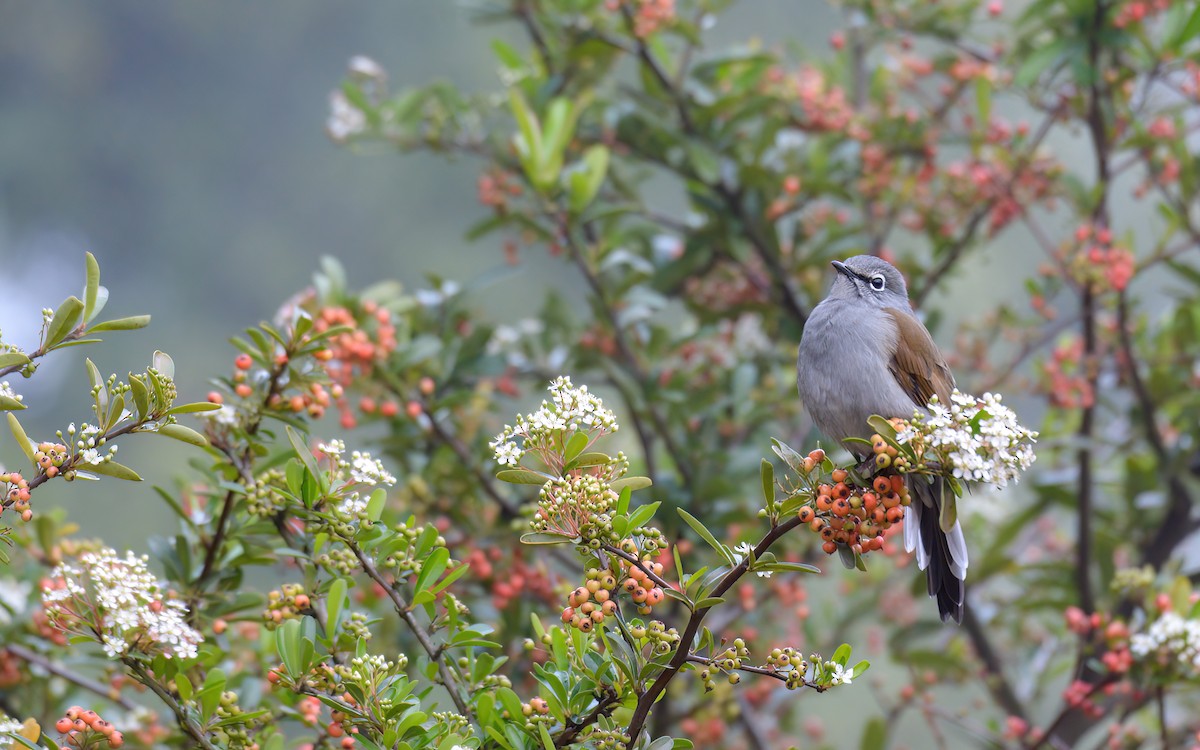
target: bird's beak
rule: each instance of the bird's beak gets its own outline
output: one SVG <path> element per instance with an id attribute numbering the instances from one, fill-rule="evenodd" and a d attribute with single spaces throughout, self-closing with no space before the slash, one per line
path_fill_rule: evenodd
<path id="1" fill-rule="evenodd" d="M 851 279 L 855 278 L 856 274 L 841 261 L 833 260 L 831 264 L 837 272 Z"/>

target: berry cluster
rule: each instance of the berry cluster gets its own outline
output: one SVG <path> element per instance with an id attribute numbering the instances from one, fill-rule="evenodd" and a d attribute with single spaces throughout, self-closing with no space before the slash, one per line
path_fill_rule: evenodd
<path id="1" fill-rule="evenodd" d="M 568 606 L 562 611 L 562 621 L 577 629 L 587 632 L 617 613 L 617 586 L 629 596 L 641 615 L 649 615 L 654 607 L 665 599 L 665 591 L 651 578 L 659 578 L 663 570 L 663 563 L 655 562 L 649 554 L 640 558 L 640 565 L 615 555 L 611 559 L 610 568 L 590 568 L 585 571 L 585 584 L 573 590 L 568 597 Z M 638 545 L 633 539 L 627 538 L 621 542 L 619 549 L 634 559 L 639 559 Z M 647 539 L 643 543 L 644 548 L 658 550 L 660 544 L 657 540 Z"/>
<path id="2" fill-rule="evenodd" d="M 903 476 L 876 476 L 870 487 L 862 487 L 852 484 L 849 472 L 844 469 L 835 469 L 830 476 L 832 483 L 822 483 L 815 486 L 813 504 L 805 504 L 798 509 L 797 517 L 823 539 L 822 550 L 829 554 L 836 552 L 839 545 L 846 545 L 857 555 L 884 547 L 884 535 L 893 525 L 902 521 L 905 514 L 904 509 L 911 501 Z M 819 449 L 811 452 L 804 460 L 802 468 L 807 469 L 811 465 L 814 469 L 824 461 L 824 451 Z M 884 447 L 876 451 L 877 466 L 880 459 L 886 459 L 890 467 L 892 458 L 887 449 L 895 450 L 880 438 L 874 445 Z"/>
<path id="3" fill-rule="evenodd" d="M 285 621 L 299 618 L 303 613 L 311 607 L 311 600 L 301 584 L 285 584 L 278 590 L 271 590 L 268 595 L 268 605 L 262 615 L 267 628 L 272 630 Z"/>
<path id="4" fill-rule="evenodd" d="M 750 653 L 743 639 L 737 637 L 732 645 L 710 657 L 706 665 L 700 670 L 699 675 L 704 684 L 705 692 L 710 692 L 715 689 L 716 685 L 713 675 L 714 670 L 718 671 L 726 676 L 727 681 L 732 685 L 738 684 L 741 678 L 739 672 L 743 665 L 743 659 L 748 657 Z"/>
<path id="5" fill-rule="evenodd" d="M 124 738 L 121 732 L 117 731 L 112 724 L 104 720 L 93 710 L 86 710 L 79 706 L 71 706 L 55 724 L 56 730 L 65 737 L 65 744 L 77 748 L 101 748 L 105 746 L 118 749 L 124 745 Z"/>
<path id="6" fill-rule="evenodd" d="M 71 457 L 66 445 L 46 442 L 42 442 L 37 447 L 35 454 L 35 462 L 45 475 L 52 478 L 58 475 L 61 468 Z"/>
<path id="7" fill-rule="evenodd" d="M 0 514 L 6 508 L 11 507 L 21 515 L 22 520 L 27 522 L 32 520 L 33 513 L 29 505 L 31 494 L 28 481 L 18 472 L 0 473 L 0 483 L 4 486 L 2 502 L 0 500 Z"/>
<path id="8" fill-rule="evenodd" d="M 666 628 L 664 623 L 659 620 L 653 620 L 644 625 L 638 620 L 634 620 L 630 625 L 629 630 L 630 636 L 640 643 L 644 641 L 649 644 L 652 651 L 658 655 L 664 655 L 673 651 L 682 638 L 676 628 Z"/>

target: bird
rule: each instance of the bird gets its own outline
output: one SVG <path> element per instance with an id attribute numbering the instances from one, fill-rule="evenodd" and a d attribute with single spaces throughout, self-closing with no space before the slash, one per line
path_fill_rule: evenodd
<path id="1" fill-rule="evenodd" d="M 870 416 L 910 419 L 918 409 L 924 409 L 933 395 L 947 405 L 956 380 L 924 324 L 914 315 L 903 274 L 886 260 L 870 255 L 858 255 L 831 263 L 837 274 L 827 296 L 814 308 L 804 326 L 798 350 L 797 381 L 799 395 L 818 430 L 833 441 L 843 444 L 861 461 L 871 454 L 862 443 L 843 443 L 849 438 L 868 440 L 875 431 L 868 423 Z M 908 478 L 913 499 L 903 524 L 905 549 L 915 553 L 918 567 L 926 572 L 928 594 L 936 599 L 942 621 L 961 623 L 964 610 L 966 573 L 969 562 L 964 534 L 956 517 L 952 526 L 943 530 L 940 519 L 943 498 L 949 490 L 942 479 L 913 475 Z"/>

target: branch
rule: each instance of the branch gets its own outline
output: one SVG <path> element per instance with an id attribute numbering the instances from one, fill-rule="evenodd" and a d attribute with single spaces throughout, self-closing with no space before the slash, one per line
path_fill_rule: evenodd
<path id="1" fill-rule="evenodd" d="M 16 657 L 32 665 L 36 665 L 51 674 L 61 678 L 83 689 L 103 697 L 115 703 L 126 710 L 134 710 L 139 705 L 121 695 L 109 685 L 104 684 L 80 674 L 77 670 L 64 667 L 52 662 L 46 657 L 20 644 L 8 644 L 2 648 Z"/>
<path id="2" fill-rule="evenodd" d="M 132 658 L 126 657 L 121 660 L 139 682 L 147 687 L 167 705 L 175 715 L 179 727 L 195 742 L 195 746 L 209 750 L 218 750 L 214 744 L 210 741 L 204 728 L 199 725 L 187 712 L 184 705 L 182 704 L 150 675 L 142 664 Z"/>
<path id="3" fill-rule="evenodd" d="M 691 645 L 712 606 L 694 610 L 691 615 L 680 638 L 679 645 L 668 664 L 651 685 L 640 697 L 626 730 L 632 742 L 637 742 L 652 708 L 669 683 L 689 659 Z M 748 555 L 725 575 L 709 595 L 709 597 L 719 597 L 735 584 L 748 571 L 750 558 L 758 559 L 779 539 L 801 523 L 796 516 L 783 523 L 772 528 L 756 546 L 752 555 Z"/>
<path id="4" fill-rule="evenodd" d="M 568 720 L 563 730 L 553 741 L 556 748 L 565 747 L 574 742 L 578 736 L 586 727 L 590 726 L 598 721 L 600 717 L 610 715 L 617 706 L 619 694 L 612 686 L 603 685 L 603 695 L 598 699 L 597 704 L 588 714 L 578 720 Z"/>
<path id="5" fill-rule="evenodd" d="M 409 605 L 393 584 L 387 581 L 358 545 L 349 540 L 342 540 L 356 557 L 365 573 L 384 590 L 392 602 L 397 613 L 408 627 L 430 659 L 437 664 L 440 681 L 446 689 L 460 714 L 467 717 L 472 715 L 469 707 L 461 694 L 458 680 L 448 666 L 443 648 L 434 644 L 413 614 Z"/>

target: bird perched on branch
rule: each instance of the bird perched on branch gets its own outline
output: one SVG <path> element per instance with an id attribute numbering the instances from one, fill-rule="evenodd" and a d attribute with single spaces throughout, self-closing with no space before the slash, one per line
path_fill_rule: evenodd
<path id="1" fill-rule="evenodd" d="M 909 419 L 936 394 L 942 403 L 949 403 L 955 379 L 925 326 L 913 314 L 903 276 L 892 264 L 874 256 L 860 255 L 833 264 L 837 274 L 827 297 L 815 308 L 806 323 L 798 352 L 798 392 L 820 432 L 839 443 L 849 438 L 868 439 L 874 431 L 867 423 L 871 416 Z M 936 597 L 942 621 L 962 622 L 968 556 L 961 527 L 955 517 L 947 529 L 940 524 L 943 497 L 950 491 L 941 479 L 913 475 L 908 482 L 913 499 L 904 522 L 905 549 L 915 553 L 919 568 L 926 571 L 929 596 Z M 845 443 L 860 460 L 871 455 L 862 443 Z"/>

